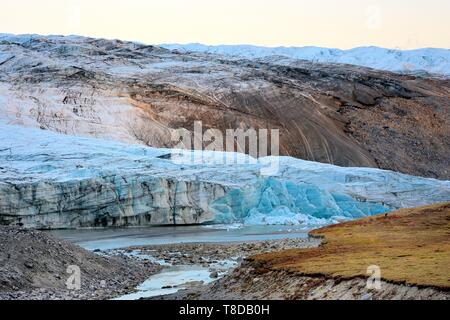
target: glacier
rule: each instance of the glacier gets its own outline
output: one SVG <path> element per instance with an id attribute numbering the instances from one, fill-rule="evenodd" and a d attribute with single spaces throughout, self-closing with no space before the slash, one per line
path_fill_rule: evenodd
<path id="1" fill-rule="evenodd" d="M 228 58 L 245 59 L 258 59 L 271 58 L 279 62 L 290 64 L 289 59 L 310 61 L 318 63 L 329 63 L 348 64 L 387 71 L 405 73 L 427 73 L 450 77 L 450 48 L 422 48 L 410 50 L 391 49 L 372 46 L 358 47 L 346 50 L 313 46 L 295 47 L 268 47 L 244 44 L 240 45 L 208 45 L 197 43 L 180 44 L 176 43 L 165 43 L 157 46 L 170 50 L 176 50 L 182 52 L 193 52 L 227 56 Z M 43 35 L 33 34 L 23 34 L 19 35 L 0 33 L 0 42 L 4 41 L 23 45 L 34 40 L 42 39 Z M 48 35 L 44 38 L 52 41 L 61 42 L 65 41 L 82 42 L 85 37 L 74 35 L 66 36 Z M 86 52 L 87 49 L 68 44 L 58 48 L 59 51 L 67 51 L 73 54 Z M 116 74 L 128 73 L 132 71 L 137 72 L 132 66 L 112 67 L 110 71 Z M 11 56 L 0 52 L 0 64 Z M 167 69 L 167 62 L 162 62 Z M 49 66 L 53 62 L 49 60 Z"/>
<path id="2" fill-rule="evenodd" d="M 194 151 L 152 148 L 99 139 L 70 136 L 37 129 L 0 123 L 0 224 L 20 224 L 25 227 L 47 229 L 198 224 L 226 224 L 240 222 L 248 225 L 275 224 L 296 225 L 310 228 L 386 212 L 400 208 L 412 207 L 450 200 L 450 182 L 413 176 L 372 168 L 348 168 L 285 157 L 268 157 L 256 159 L 244 154 L 207 151 Z M 273 172 L 263 170 L 275 164 Z"/>
<path id="3" fill-rule="evenodd" d="M 442 48 L 425 48 L 410 50 L 403 50 L 382 48 L 373 46 L 367 47 L 359 47 L 347 50 L 309 46 L 303 47 L 267 47 L 248 45 L 222 45 L 212 46 L 195 43 L 190 44 L 160 44 L 161 47 L 172 50 L 177 50 L 183 52 L 197 52 L 224 55 L 237 58 L 256 59 L 271 57 L 286 58 L 313 61 L 319 63 L 336 63 L 356 65 L 381 70 L 404 73 L 416 73 L 425 72 L 450 77 L 450 50 Z"/>

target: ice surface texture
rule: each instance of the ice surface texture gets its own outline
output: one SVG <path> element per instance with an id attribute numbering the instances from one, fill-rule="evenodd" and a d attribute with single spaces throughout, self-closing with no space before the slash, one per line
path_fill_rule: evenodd
<path id="1" fill-rule="evenodd" d="M 63 228 L 182 224 L 213 222 L 222 223 L 243 222 L 247 224 L 299 224 L 307 228 L 389 211 L 398 208 L 415 206 L 450 200 L 450 182 L 416 177 L 378 169 L 360 168 L 345 168 L 286 157 L 253 159 L 246 155 L 209 152 L 160 149 L 125 144 L 97 139 L 62 135 L 42 130 L 0 124 L 0 223 L 13 224 L 50 229 Z M 261 169 L 274 162 L 280 167 L 270 175 L 263 175 Z M 240 161 L 223 163 L 224 154 Z"/>

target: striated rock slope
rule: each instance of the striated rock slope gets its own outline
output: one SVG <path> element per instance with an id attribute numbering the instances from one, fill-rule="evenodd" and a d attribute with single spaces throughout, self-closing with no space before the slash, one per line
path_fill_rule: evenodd
<path id="1" fill-rule="evenodd" d="M 450 180 L 450 80 L 397 74 L 348 65 L 322 64 L 286 58 L 266 57 L 255 59 L 244 59 L 200 53 L 185 53 L 134 43 L 77 37 L 0 36 L 0 118 L 8 123 L 36 127 L 61 133 L 111 139 L 127 142 L 136 142 L 155 147 L 172 147 L 171 129 L 182 127 L 192 131 L 194 121 L 202 120 L 204 129 L 215 128 L 224 131 L 229 128 L 280 129 L 280 153 L 287 156 L 344 166 L 371 167 L 393 170 L 403 173 Z"/>

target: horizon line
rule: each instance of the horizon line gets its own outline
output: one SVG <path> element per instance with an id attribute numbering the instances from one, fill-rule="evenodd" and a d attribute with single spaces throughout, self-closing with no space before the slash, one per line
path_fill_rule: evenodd
<path id="1" fill-rule="evenodd" d="M 117 38 L 99 37 L 87 35 L 75 34 L 50 34 L 28 33 L 18 33 L 0 32 L 0 36 L 14 36 L 18 37 L 23 36 L 57 37 L 63 37 L 67 38 L 72 37 L 77 37 L 91 39 L 128 42 L 146 45 L 160 46 L 169 45 L 178 45 L 182 46 L 191 45 L 200 45 L 209 47 L 240 46 L 245 46 L 271 49 L 288 48 L 296 49 L 309 48 L 317 48 L 334 50 L 345 51 L 349 51 L 362 48 L 374 48 L 399 51 L 413 51 L 430 49 L 437 50 L 450 50 L 450 48 L 436 47 L 418 47 L 410 49 L 403 49 L 395 47 L 393 48 L 367 44 L 344 49 L 335 47 L 331 47 L 311 45 L 287 45 L 269 46 L 247 43 L 225 44 L 210 44 L 198 42 L 188 42 L 184 43 L 180 42 L 148 43 L 136 40 L 125 39 Z"/>

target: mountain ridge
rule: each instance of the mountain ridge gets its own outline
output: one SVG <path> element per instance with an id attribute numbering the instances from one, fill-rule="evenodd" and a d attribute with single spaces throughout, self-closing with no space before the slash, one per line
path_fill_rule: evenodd
<path id="1" fill-rule="evenodd" d="M 191 43 L 172 43 L 150 44 L 171 50 L 178 50 L 207 53 L 254 59 L 275 56 L 326 63 L 341 63 L 362 66 L 380 70 L 405 73 L 421 73 L 425 72 L 431 75 L 450 77 L 450 48 L 423 47 L 411 49 L 386 48 L 372 45 L 360 46 L 348 49 L 333 48 L 316 46 L 264 46 L 248 44 L 230 44 L 210 45 L 193 42 Z M 21 40 L 45 37 L 49 39 L 95 39 L 87 36 L 71 35 L 58 35 L 18 34 L 0 33 L 0 41 L 11 39 Z M 108 39 L 108 41 L 116 41 L 148 45 L 142 42 L 114 39 Z M 358 59 L 362 54 L 365 59 Z M 374 60 L 366 60 L 371 58 Z"/>
<path id="2" fill-rule="evenodd" d="M 450 76 L 450 49 L 440 48 L 423 48 L 403 50 L 386 48 L 374 46 L 363 46 L 350 49 L 343 49 L 309 46 L 298 47 L 294 46 L 285 46 L 269 47 L 243 44 L 241 45 L 206 45 L 199 43 L 188 43 L 186 44 L 161 44 L 158 46 L 173 50 L 179 50 L 227 55 L 236 57 L 255 58 L 260 58 L 274 56 L 282 56 L 294 59 L 301 59 L 326 63 L 341 63 L 357 65 L 374 68 L 375 69 L 396 72 L 419 72 L 424 71 L 433 74 L 438 74 L 446 76 Z M 365 59 L 358 59 L 362 54 Z M 385 62 L 388 58 L 389 63 Z"/>

